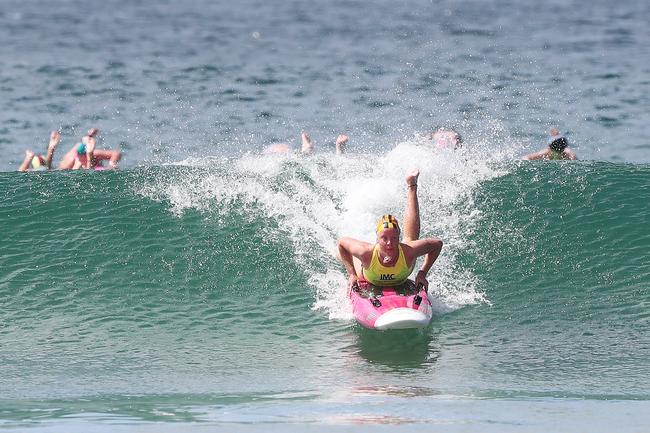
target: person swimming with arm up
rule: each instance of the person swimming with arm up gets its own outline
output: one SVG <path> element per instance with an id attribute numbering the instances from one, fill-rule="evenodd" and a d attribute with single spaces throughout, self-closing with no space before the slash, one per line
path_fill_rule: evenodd
<path id="1" fill-rule="evenodd" d="M 424 261 L 415 278 L 416 287 L 423 286 L 427 291 L 429 283 L 426 276 L 440 254 L 443 244 L 442 240 L 435 238 L 419 239 L 420 228 L 419 205 L 417 195 L 417 183 L 419 172 L 417 170 L 406 176 L 407 190 L 407 205 L 404 221 L 404 240 L 400 242 L 401 231 L 397 219 L 392 215 L 384 215 L 378 222 L 376 229 L 376 240 L 374 244 L 347 237 L 340 238 L 337 244 L 339 259 L 348 272 L 348 289 L 350 290 L 362 279 L 375 286 L 394 287 L 405 283 L 414 269 L 417 258 L 424 256 Z"/>
<path id="2" fill-rule="evenodd" d="M 77 144 L 67 152 L 60 164 L 59 168 L 64 169 L 93 169 L 97 170 L 110 169 L 115 169 L 122 155 L 120 151 L 114 150 L 96 149 L 96 136 L 100 130 L 93 128 L 82 138 L 82 142 Z M 105 160 L 108 160 L 108 167 L 103 166 L 101 162 Z"/>
<path id="3" fill-rule="evenodd" d="M 50 140 L 48 145 L 46 157 L 44 157 L 40 154 L 36 154 L 30 150 L 25 151 L 25 158 L 18 169 L 18 171 L 24 172 L 29 170 L 36 171 L 50 170 L 52 167 L 52 162 L 55 150 L 60 140 L 60 135 L 58 131 L 51 131 Z"/>
<path id="4" fill-rule="evenodd" d="M 577 156 L 568 146 L 568 141 L 565 136 L 561 134 L 557 128 L 551 128 L 549 132 L 550 136 L 548 141 L 549 143 L 548 148 L 544 149 L 540 151 L 525 155 L 521 160 L 577 160 Z"/>
<path id="5" fill-rule="evenodd" d="M 280 154 L 293 153 L 290 145 L 286 143 L 275 143 L 265 148 L 262 152 L 264 154 Z M 309 135 L 305 131 L 301 131 L 301 154 L 310 154 L 314 151 L 314 146 L 312 141 Z"/>
<path id="6" fill-rule="evenodd" d="M 121 157 L 121 152 L 113 150 L 96 150 L 96 138 L 87 136 L 82 143 L 78 146 L 77 153 L 77 157 L 72 168 L 73 170 L 78 169 L 93 169 L 97 170 L 110 169 L 117 169 L 117 164 Z M 108 160 L 108 167 L 103 166 L 101 161 Z"/>

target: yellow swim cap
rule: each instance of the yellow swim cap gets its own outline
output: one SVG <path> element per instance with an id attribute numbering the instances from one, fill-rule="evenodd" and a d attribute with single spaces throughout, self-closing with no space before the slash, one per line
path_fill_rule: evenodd
<path id="1" fill-rule="evenodd" d="M 376 232 L 378 233 L 383 230 L 389 228 L 394 228 L 399 230 L 398 220 L 392 215 L 388 214 L 382 216 L 378 221 L 376 227 Z"/>
<path id="2" fill-rule="evenodd" d="M 45 165 L 45 161 L 43 160 L 42 156 L 38 155 L 35 155 L 32 159 L 31 164 L 34 169 L 38 169 Z"/>

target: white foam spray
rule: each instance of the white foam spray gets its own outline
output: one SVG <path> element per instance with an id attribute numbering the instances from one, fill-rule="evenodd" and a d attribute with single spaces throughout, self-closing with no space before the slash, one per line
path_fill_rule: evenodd
<path id="1" fill-rule="evenodd" d="M 384 154 L 351 152 L 341 156 L 321 153 L 305 156 L 297 154 L 247 155 L 236 159 L 220 158 L 189 159 L 175 164 L 194 168 L 178 175 L 153 181 L 140 192 L 153 199 L 169 201 L 173 213 L 180 215 L 187 209 L 214 210 L 216 206 L 221 214 L 235 212 L 254 221 L 262 212 L 267 217 L 281 222 L 278 236 L 289 237 L 295 260 L 307 275 L 315 294 L 313 309 L 325 309 L 332 319 L 350 320 L 352 316 L 346 293 L 346 277 L 344 269 L 335 258 L 336 240 L 343 235 L 373 242 L 375 221 L 383 214 L 390 213 L 401 217 L 404 213 L 406 194 L 405 175 L 416 167 L 420 170 L 418 193 L 421 219 L 421 237 L 438 237 L 444 241 L 443 252 L 429 274 L 431 300 L 435 311 L 440 314 L 455 310 L 465 305 L 489 301 L 484 297 L 479 281 L 470 269 L 460 268 L 458 256 L 469 244 L 472 231 L 481 216 L 473 202 L 473 192 L 486 180 L 504 174 L 499 162 L 510 156 L 508 152 L 485 152 L 486 146 L 480 145 L 453 150 L 436 149 L 426 137 L 416 136 L 392 147 Z"/>

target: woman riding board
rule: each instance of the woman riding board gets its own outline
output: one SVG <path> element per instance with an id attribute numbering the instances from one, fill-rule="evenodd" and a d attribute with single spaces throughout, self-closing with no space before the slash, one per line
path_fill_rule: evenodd
<path id="1" fill-rule="evenodd" d="M 418 257 L 425 256 L 424 261 L 415 278 L 416 287 L 422 286 L 428 290 L 428 283 L 426 275 L 440 254 L 443 244 L 442 240 L 434 238 L 419 239 L 420 228 L 419 205 L 417 195 L 417 183 L 419 172 L 417 170 L 406 176 L 407 190 L 407 205 L 404 220 L 404 238 L 400 243 L 400 229 L 397 219 L 391 215 L 384 215 L 379 221 L 376 228 L 376 243 L 374 244 L 347 237 L 338 240 L 338 257 L 348 272 L 348 289 L 352 289 L 359 280 L 364 280 L 375 286 L 394 287 L 405 283 L 413 270 Z"/>

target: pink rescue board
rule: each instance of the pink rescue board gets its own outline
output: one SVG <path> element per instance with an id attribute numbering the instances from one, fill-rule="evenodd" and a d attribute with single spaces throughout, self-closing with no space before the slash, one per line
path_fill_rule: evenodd
<path id="1" fill-rule="evenodd" d="M 422 328 L 428 325 L 432 317 L 432 308 L 425 289 L 416 289 L 413 281 L 409 280 L 400 287 L 379 287 L 370 285 L 367 281 L 360 280 L 358 284 L 349 293 L 354 315 L 358 323 L 367 328 L 381 330 Z"/>

